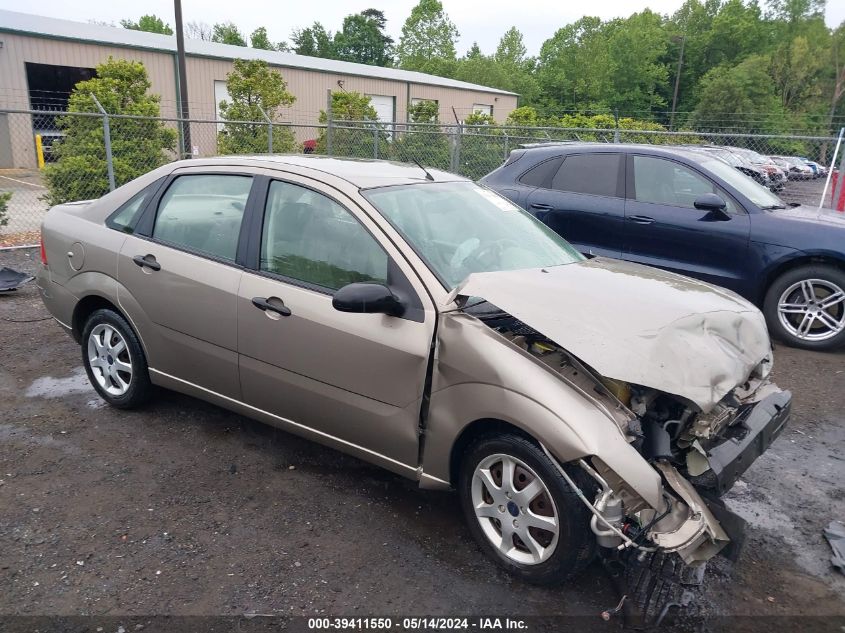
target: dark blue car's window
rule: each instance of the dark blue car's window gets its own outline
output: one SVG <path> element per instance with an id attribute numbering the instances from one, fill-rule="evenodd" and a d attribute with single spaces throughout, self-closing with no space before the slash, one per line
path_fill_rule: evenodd
<path id="1" fill-rule="evenodd" d="M 634 187 L 635 199 L 639 202 L 693 209 L 695 200 L 702 195 L 708 193 L 715 193 L 725 200 L 728 212 L 736 212 L 737 208 L 731 197 L 713 182 L 696 172 L 677 162 L 661 158 L 635 155 L 633 159 L 634 171 Z"/>
<path id="2" fill-rule="evenodd" d="M 551 189 L 566 192 L 609 197 L 621 197 L 619 173 L 622 156 L 617 153 L 592 153 L 588 154 L 575 154 L 567 156 L 551 183 Z"/>
<path id="3" fill-rule="evenodd" d="M 552 179 L 557 172 L 563 161 L 563 157 L 557 157 L 545 161 L 530 169 L 519 178 L 519 182 L 525 185 L 546 188 L 550 188 Z"/>

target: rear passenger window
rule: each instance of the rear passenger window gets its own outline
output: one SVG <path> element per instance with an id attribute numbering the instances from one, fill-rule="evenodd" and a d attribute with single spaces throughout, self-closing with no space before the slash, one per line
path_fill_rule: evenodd
<path id="1" fill-rule="evenodd" d="M 228 261 L 234 261 L 242 219 L 253 179 L 248 176 L 215 174 L 211 175 L 188 175 L 177 178 L 170 186 L 160 202 L 152 236 L 156 239 Z"/>
<path id="2" fill-rule="evenodd" d="M 345 209 L 328 197 L 307 188 L 285 182 L 273 181 L 269 190 L 262 233 L 260 260 L 260 270 L 334 290 L 353 282 L 372 282 L 387 283 L 388 256 L 368 231 Z"/>
<path id="3" fill-rule="evenodd" d="M 133 233 L 135 225 L 139 219 L 139 215 L 145 204 L 154 194 L 162 180 L 160 179 L 146 187 L 136 194 L 114 212 L 106 221 L 106 225 L 111 228 L 126 233 Z"/>
<path id="4" fill-rule="evenodd" d="M 556 174 L 563 161 L 563 157 L 557 157 L 543 162 L 527 171 L 519 178 L 519 182 L 526 185 L 547 188 L 549 187 L 553 176 Z"/>
<path id="5" fill-rule="evenodd" d="M 561 167 L 553 178 L 551 184 L 551 188 L 559 191 L 610 197 L 621 197 L 619 193 L 621 154 L 611 153 L 594 153 L 592 154 L 579 154 L 567 156 Z"/>

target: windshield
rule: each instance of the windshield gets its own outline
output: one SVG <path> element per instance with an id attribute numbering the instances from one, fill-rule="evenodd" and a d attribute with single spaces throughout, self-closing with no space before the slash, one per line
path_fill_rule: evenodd
<path id="1" fill-rule="evenodd" d="M 545 225 L 506 199 L 487 189 L 470 182 L 428 183 L 378 188 L 361 192 L 405 238 L 449 290 L 453 289 L 471 273 L 546 267 L 572 263 L 584 259 L 575 249 Z"/>
<path id="2" fill-rule="evenodd" d="M 726 163 L 718 160 L 707 159 L 700 162 L 702 166 L 709 170 L 715 175 L 721 178 L 736 189 L 758 207 L 765 209 L 787 208 L 785 203 L 768 189 L 760 185 L 749 177 Z"/>

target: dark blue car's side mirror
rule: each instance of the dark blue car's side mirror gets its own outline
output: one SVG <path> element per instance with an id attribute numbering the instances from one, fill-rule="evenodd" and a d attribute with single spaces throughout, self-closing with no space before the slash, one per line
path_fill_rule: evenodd
<path id="1" fill-rule="evenodd" d="M 707 193 L 698 197 L 694 202 L 694 207 L 700 210 L 707 211 L 712 219 L 725 220 L 730 220 L 731 216 L 726 210 L 727 205 L 724 199 L 720 196 L 714 193 Z"/>

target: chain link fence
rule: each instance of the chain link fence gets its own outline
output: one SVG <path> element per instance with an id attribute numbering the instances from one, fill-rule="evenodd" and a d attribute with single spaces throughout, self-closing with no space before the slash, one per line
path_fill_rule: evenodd
<path id="1" fill-rule="evenodd" d="M 731 160 L 742 161 L 747 174 L 753 177 L 771 168 L 759 165 L 760 155 L 771 163 L 774 157 L 802 157 L 825 166 L 831 164 L 836 138 L 801 136 L 772 136 L 709 132 L 571 128 L 480 125 L 329 120 L 320 124 L 262 121 L 222 121 L 215 119 L 148 118 L 100 113 L 70 113 L 58 111 L 0 109 L 0 246 L 37 244 L 40 222 L 51 204 L 95 198 L 158 166 L 182 158 L 240 154 L 301 153 L 414 162 L 478 179 L 499 166 L 514 149 L 534 144 L 569 142 L 632 143 L 696 147 L 700 151 L 718 152 L 717 147 L 731 147 Z M 781 182 L 767 181 L 785 201 L 819 205 L 826 180 L 816 170 L 791 172 L 786 167 Z"/>

